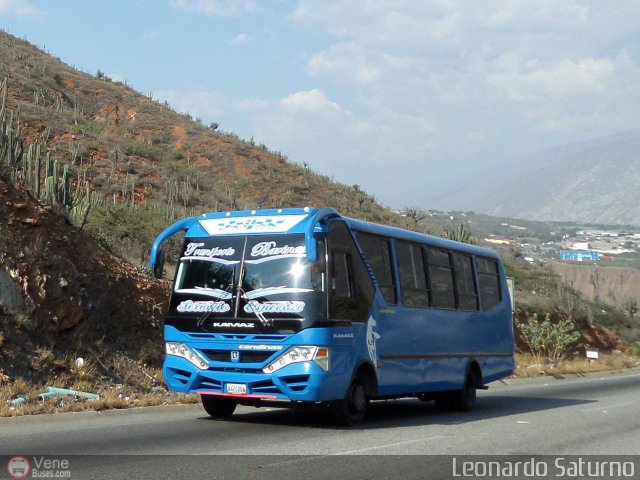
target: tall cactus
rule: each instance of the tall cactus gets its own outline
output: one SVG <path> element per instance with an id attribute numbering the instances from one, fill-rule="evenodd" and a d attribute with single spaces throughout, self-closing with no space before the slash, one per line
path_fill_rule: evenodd
<path id="1" fill-rule="evenodd" d="M 20 126 L 20 111 L 19 106 L 15 113 L 7 108 L 8 102 L 8 83 L 6 77 L 0 81 L 0 174 L 6 174 L 15 182 L 23 183 L 34 196 L 48 203 L 59 206 L 59 212 L 67 215 L 76 221 L 81 221 L 81 227 L 85 223 L 92 200 L 88 181 L 82 182 L 78 181 L 75 188 L 71 181 L 70 165 L 54 160 L 48 151 L 45 158 L 41 157 L 42 145 L 46 146 L 47 139 L 42 137 L 40 143 L 30 144 L 25 152 L 23 148 L 24 142 L 21 135 Z"/>
<path id="2" fill-rule="evenodd" d="M 61 201 L 62 205 L 66 207 L 66 208 L 70 208 L 72 204 L 71 198 L 69 168 L 68 164 L 65 164 L 63 168 L 62 183 Z"/>
<path id="3" fill-rule="evenodd" d="M 36 147 L 35 157 L 34 172 L 35 179 L 33 189 L 33 195 L 37 198 L 39 198 L 41 189 L 40 182 L 41 169 L 40 152 L 40 147 L 39 143 Z"/>
<path id="4" fill-rule="evenodd" d="M 34 170 L 33 167 L 34 159 L 33 161 L 34 155 L 34 146 L 32 143 L 29 147 L 25 156 L 25 164 L 24 166 L 26 171 L 25 176 L 27 184 L 27 188 L 33 192 L 34 181 L 33 174 Z"/>
<path id="5" fill-rule="evenodd" d="M 444 229 L 443 236 L 448 239 L 471 244 L 475 243 L 472 234 L 470 227 L 467 223 L 462 222 L 456 225 L 452 224 Z"/>
<path id="6" fill-rule="evenodd" d="M 2 103 L 0 107 L 0 170 L 9 173 L 15 169 L 17 160 L 19 160 L 22 154 L 22 143 L 20 139 L 20 125 L 19 121 L 20 113 L 19 107 L 15 116 L 13 110 L 7 111 L 8 93 L 8 84 L 5 77 L 0 84 L 0 93 L 2 96 Z"/>

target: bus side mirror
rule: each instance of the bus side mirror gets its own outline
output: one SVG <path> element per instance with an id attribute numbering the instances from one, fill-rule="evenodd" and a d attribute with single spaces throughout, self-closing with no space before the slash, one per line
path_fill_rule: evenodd
<path id="1" fill-rule="evenodd" d="M 157 256 L 157 258 L 155 264 L 153 268 L 153 273 L 155 277 L 159 279 L 163 277 L 164 266 L 165 260 L 165 254 L 163 250 L 159 250 Z"/>

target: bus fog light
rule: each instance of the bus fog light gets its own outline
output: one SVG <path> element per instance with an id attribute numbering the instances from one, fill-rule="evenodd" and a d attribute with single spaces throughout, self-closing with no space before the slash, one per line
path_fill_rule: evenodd
<path id="1" fill-rule="evenodd" d="M 207 369 L 208 367 L 207 361 L 198 353 L 193 350 L 183 343 L 179 342 L 166 342 L 165 347 L 166 354 L 181 357 L 187 360 L 195 366 L 200 369 Z"/>

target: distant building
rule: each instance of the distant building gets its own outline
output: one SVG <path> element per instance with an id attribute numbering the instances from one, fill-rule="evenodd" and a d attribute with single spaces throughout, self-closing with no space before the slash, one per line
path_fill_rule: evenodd
<path id="1" fill-rule="evenodd" d="M 589 262 L 597 261 L 602 259 L 602 255 L 599 252 L 583 250 L 560 250 L 559 253 L 562 260 L 566 261 Z"/>
<path id="2" fill-rule="evenodd" d="M 570 245 L 569 248 L 573 250 L 590 250 L 592 247 L 591 243 L 587 242 L 575 242 Z"/>
<path id="3" fill-rule="evenodd" d="M 491 235 L 491 236 L 484 239 L 486 241 L 490 243 L 504 245 L 511 245 L 515 246 L 517 242 L 513 239 L 507 237 L 497 236 Z"/>

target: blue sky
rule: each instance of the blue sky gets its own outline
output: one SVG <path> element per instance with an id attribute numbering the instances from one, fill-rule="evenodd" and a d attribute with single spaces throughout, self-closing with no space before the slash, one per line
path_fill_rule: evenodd
<path id="1" fill-rule="evenodd" d="M 27 40 L 78 69 L 94 74 L 99 70 L 198 118 L 287 155 L 291 162 L 308 163 L 313 170 L 341 182 L 359 185 L 390 207 L 458 208 L 449 192 L 476 171 L 549 147 L 640 128 L 640 3 L 636 0 L 433 0 L 427 1 L 405 0 L 122 0 L 102 1 L 0 0 L 0 28 Z"/>

